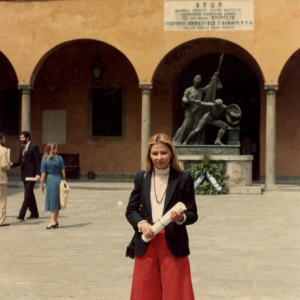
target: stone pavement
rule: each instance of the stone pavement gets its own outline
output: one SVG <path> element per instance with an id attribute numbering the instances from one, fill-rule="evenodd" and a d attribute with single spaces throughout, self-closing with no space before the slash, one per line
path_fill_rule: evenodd
<path id="1" fill-rule="evenodd" d="M 7 214 L 12 226 L 0 228 L 0 300 L 62 300 L 66 299 L 95 300 L 129 300 L 133 266 L 134 261 L 125 257 L 125 249 L 134 232 L 123 216 L 133 183 L 109 183 L 69 181 L 71 189 L 66 210 L 61 212 L 59 229 L 45 230 L 49 220 L 49 213 L 44 211 L 44 195 L 36 188 L 36 195 L 41 219 L 22 222 L 15 220 L 23 199 L 23 187 L 16 181 L 10 180 Z M 262 195 L 237 195 L 197 196 L 199 219 L 197 223 L 188 227 L 191 252 L 190 259 L 195 298 L 199 300 L 237 299 L 272 300 L 291 300 L 300 299 L 300 188 L 296 185 L 280 185 L 277 191 L 266 192 Z"/>

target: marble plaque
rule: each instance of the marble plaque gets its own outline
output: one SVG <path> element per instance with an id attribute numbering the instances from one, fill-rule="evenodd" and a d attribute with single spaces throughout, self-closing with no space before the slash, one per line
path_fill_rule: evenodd
<path id="1" fill-rule="evenodd" d="M 202 30 L 207 31 L 216 31 L 249 30 L 254 30 L 254 6 L 253 1 L 175 1 L 165 1 L 164 10 L 164 31 L 200 31 Z"/>
<path id="2" fill-rule="evenodd" d="M 58 144 L 66 144 L 66 111 L 64 110 L 44 110 L 43 113 L 43 122 L 42 143 L 45 144 L 53 142 L 54 142 Z"/>

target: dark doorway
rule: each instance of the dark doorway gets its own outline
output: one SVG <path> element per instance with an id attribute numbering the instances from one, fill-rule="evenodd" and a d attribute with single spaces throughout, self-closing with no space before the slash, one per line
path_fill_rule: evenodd
<path id="1" fill-rule="evenodd" d="M 4 54 L 0 52 L 0 132 L 4 133 L 7 136 L 18 136 L 19 132 L 19 94 L 17 86 L 18 82 L 15 72 L 11 64 Z"/>
<path id="2" fill-rule="evenodd" d="M 217 90 L 216 97 L 222 99 L 224 104 L 228 105 L 232 103 L 239 105 L 242 111 L 242 119 L 240 123 L 240 132 L 241 154 L 250 154 L 254 156 L 253 167 L 253 180 L 259 180 L 259 161 L 260 151 L 259 147 L 260 117 L 260 88 L 259 81 L 253 70 L 249 66 L 246 62 L 235 56 L 225 53 L 221 67 L 219 77 L 223 86 L 222 89 Z M 181 103 L 182 97 L 185 89 L 193 85 L 193 79 L 199 73 L 202 77 L 202 81 L 201 86 L 206 86 L 210 81 L 214 73 L 218 69 L 221 53 L 214 53 L 201 56 L 185 67 L 178 77 L 174 80 L 173 97 L 173 136 L 181 125 L 184 118 L 184 109 Z M 218 132 L 218 128 L 208 126 L 206 129 L 206 144 L 212 144 Z M 223 136 L 222 142 L 227 143 L 227 136 Z"/>
<path id="3" fill-rule="evenodd" d="M 122 89 L 106 88 L 94 88 L 92 91 L 92 136 L 122 136 L 122 101 L 123 103 Z"/>

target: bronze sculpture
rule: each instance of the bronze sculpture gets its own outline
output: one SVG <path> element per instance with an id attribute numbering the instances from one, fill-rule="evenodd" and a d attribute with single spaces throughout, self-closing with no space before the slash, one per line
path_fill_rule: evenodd
<path id="1" fill-rule="evenodd" d="M 217 137 L 214 143 L 216 145 L 225 145 L 221 141 L 221 139 L 226 132 L 229 126 L 228 124 L 221 120 L 219 118 L 225 113 L 231 117 L 231 118 L 240 119 L 242 113 L 235 113 L 228 109 L 227 105 L 224 105 L 222 99 L 218 99 L 213 103 L 207 103 L 199 101 L 195 101 L 198 105 L 206 107 L 210 110 L 204 114 L 204 115 L 199 122 L 195 130 L 191 132 L 183 144 L 184 145 L 188 144 L 194 139 L 196 135 L 200 133 L 205 127 L 208 124 L 221 128 L 218 133 Z"/>
<path id="2" fill-rule="evenodd" d="M 186 89 L 183 96 L 182 101 L 182 106 L 186 107 L 185 114 L 185 118 L 181 127 L 177 131 L 173 139 L 173 143 L 176 145 L 180 145 L 183 144 L 191 132 L 196 129 L 197 125 L 207 110 L 206 107 L 199 105 L 201 101 L 203 94 L 206 93 L 205 97 L 203 101 L 206 102 L 208 101 L 207 93 L 212 83 L 204 87 L 200 87 L 201 80 L 201 76 L 197 75 L 194 79 L 193 86 Z M 223 88 L 218 77 L 219 72 L 215 72 L 214 76 L 212 78 L 211 82 L 216 82 L 216 88 Z M 204 135 L 200 133 L 193 142 L 195 144 L 204 144 Z"/>
<path id="3" fill-rule="evenodd" d="M 214 143 L 216 145 L 224 145 L 221 141 L 221 139 L 224 135 L 229 127 L 229 125 L 223 121 L 219 119 L 226 112 L 227 121 L 232 125 L 236 125 L 239 123 L 241 116 L 241 110 L 236 104 L 232 104 L 227 107 L 220 98 L 216 100 L 216 90 L 222 87 L 219 77 L 219 72 L 224 56 L 224 52 L 220 58 L 218 70 L 211 79 L 210 84 L 200 89 L 201 78 L 200 74 L 195 77 L 193 86 L 185 90 L 182 100 L 183 107 L 186 107 L 185 114 L 185 118 L 181 127 L 177 131 L 173 139 L 174 145 L 197 145 L 204 144 L 204 127 L 209 124 L 221 128 Z M 203 93 L 205 93 L 204 101 L 201 101 Z M 233 122 L 232 118 L 235 119 Z"/>

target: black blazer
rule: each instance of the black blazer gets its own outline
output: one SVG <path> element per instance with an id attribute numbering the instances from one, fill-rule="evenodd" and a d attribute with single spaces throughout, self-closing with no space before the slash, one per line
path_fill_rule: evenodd
<path id="1" fill-rule="evenodd" d="M 38 146 L 30 142 L 29 146 L 26 152 L 24 158 L 23 155 L 24 147 L 23 145 L 20 149 L 19 160 L 13 163 L 14 164 L 10 167 L 13 168 L 21 165 L 21 179 L 24 183 L 26 177 L 35 177 L 36 175 L 40 175 L 40 155 Z"/>
<path id="2" fill-rule="evenodd" d="M 186 226 L 194 223 L 198 220 L 196 201 L 195 203 L 194 183 L 190 173 L 177 171 L 171 168 L 170 171 L 163 213 L 164 214 L 174 206 L 177 202 L 182 202 L 187 206 L 186 217 L 186 221 L 181 225 L 177 225 L 177 222 L 172 222 L 165 227 L 165 234 L 168 247 L 172 254 L 177 257 L 183 257 L 190 254 L 188 236 Z M 133 227 L 135 231 L 139 231 L 137 225 L 141 220 L 147 220 L 148 223 L 153 224 L 150 198 L 151 178 L 153 173 L 142 171 L 136 174 L 133 190 L 130 197 L 126 213 L 126 218 Z M 140 255 L 144 254 L 149 243 L 145 243 L 141 237 L 143 233 L 139 233 L 135 245 L 135 254 Z"/>

